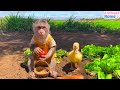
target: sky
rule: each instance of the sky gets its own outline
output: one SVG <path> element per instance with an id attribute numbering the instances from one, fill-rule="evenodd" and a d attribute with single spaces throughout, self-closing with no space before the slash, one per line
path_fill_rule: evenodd
<path id="1" fill-rule="evenodd" d="M 48 18 L 57 19 L 61 19 L 62 20 L 67 19 L 71 16 L 73 16 L 77 18 L 75 19 L 86 18 L 102 18 L 103 16 L 103 12 L 105 11 L 19 11 L 19 14 L 21 16 L 27 17 L 30 16 L 36 18 Z M 17 15 L 17 13 L 18 11 L 0 11 L 0 17 L 3 17 L 11 15 Z"/>

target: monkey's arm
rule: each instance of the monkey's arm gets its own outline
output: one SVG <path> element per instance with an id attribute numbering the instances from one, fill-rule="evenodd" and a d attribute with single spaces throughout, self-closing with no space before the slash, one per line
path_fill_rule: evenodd
<path id="1" fill-rule="evenodd" d="M 30 44 L 29 42 L 29 47 L 31 51 L 35 51 L 33 50 L 37 47 L 32 37 Z"/>
<path id="2" fill-rule="evenodd" d="M 50 58 L 50 56 L 51 58 L 54 53 L 55 53 L 56 49 L 56 43 L 54 39 L 52 39 L 49 45 L 50 48 L 44 60 L 46 60 Z"/>
<path id="3" fill-rule="evenodd" d="M 45 58 L 45 60 L 49 59 L 55 52 L 56 50 L 56 46 L 52 46 L 54 47 L 51 47 L 47 54 Z"/>

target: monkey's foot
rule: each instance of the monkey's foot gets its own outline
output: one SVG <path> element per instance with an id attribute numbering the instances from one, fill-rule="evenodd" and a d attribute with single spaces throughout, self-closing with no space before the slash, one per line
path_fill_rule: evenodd
<path id="1" fill-rule="evenodd" d="M 50 75 L 55 78 L 59 75 L 58 74 L 56 71 L 50 71 Z"/>
<path id="2" fill-rule="evenodd" d="M 29 79 L 34 79 L 35 77 L 35 76 L 34 72 L 29 72 L 28 80 Z"/>
<path id="3" fill-rule="evenodd" d="M 79 71 L 82 69 L 78 68 L 75 70 Z"/>

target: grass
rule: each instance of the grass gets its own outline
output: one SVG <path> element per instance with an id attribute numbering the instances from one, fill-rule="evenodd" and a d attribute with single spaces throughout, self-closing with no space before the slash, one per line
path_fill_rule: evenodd
<path id="1" fill-rule="evenodd" d="M 25 18 L 20 16 L 15 16 L 11 15 L 13 16 L 7 16 L 2 19 L 1 20 L 0 26 L 1 26 L 3 30 L 10 31 L 16 31 L 23 32 L 28 31 L 32 31 L 32 24 L 34 21 L 34 19 L 30 17 Z"/>
<path id="2" fill-rule="evenodd" d="M 72 16 L 67 20 L 57 20 L 47 19 L 51 27 L 51 30 L 60 31 L 67 31 L 71 32 L 78 31 L 83 31 L 87 32 L 91 31 L 92 32 L 96 31 L 101 33 L 106 32 L 115 32 L 119 33 L 120 31 L 120 22 L 119 18 L 118 20 L 113 20 L 97 19 L 89 19 L 91 20 L 87 19 L 75 20 L 76 19 Z M 24 18 L 26 17 L 22 17 L 17 14 L 16 16 L 11 15 L 0 19 L 0 30 L 13 31 L 23 32 L 32 31 L 32 25 L 35 20 L 34 18 L 30 17 L 31 16 Z"/>

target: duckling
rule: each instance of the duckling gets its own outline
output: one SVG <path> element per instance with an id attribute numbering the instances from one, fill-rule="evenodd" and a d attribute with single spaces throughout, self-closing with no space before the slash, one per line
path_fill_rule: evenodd
<path id="1" fill-rule="evenodd" d="M 79 43 L 78 42 L 74 42 L 73 45 L 73 50 L 68 53 L 68 59 L 69 59 L 71 63 L 71 67 L 70 70 L 74 70 L 73 65 L 74 64 L 76 65 L 74 66 L 78 69 L 75 70 L 80 70 L 80 63 L 82 59 L 82 54 L 79 50 Z"/>

